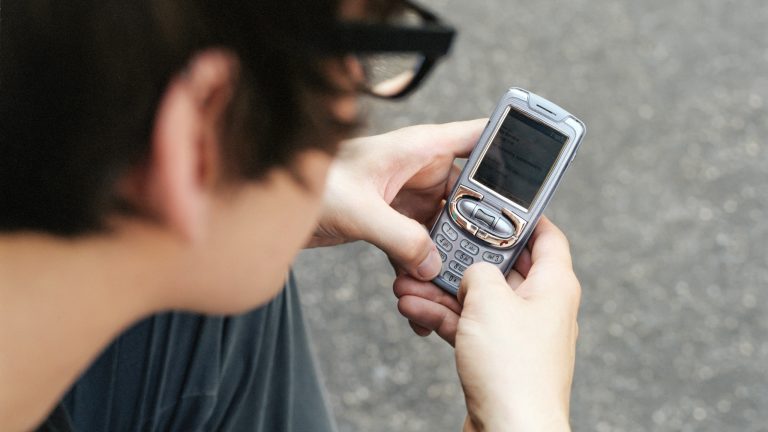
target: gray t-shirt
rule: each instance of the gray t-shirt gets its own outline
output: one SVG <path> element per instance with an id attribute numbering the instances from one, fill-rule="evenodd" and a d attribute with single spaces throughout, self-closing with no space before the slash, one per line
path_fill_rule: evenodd
<path id="1" fill-rule="evenodd" d="M 58 409 L 58 416 L 70 419 L 74 431 L 321 431 L 335 431 L 335 425 L 327 405 L 311 351 L 294 281 L 291 275 L 284 290 L 271 303 L 249 313 L 234 317 L 216 317 L 174 312 L 154 316 L 137 324 L 114 341 L 78 381 L 66 396 Z"/>

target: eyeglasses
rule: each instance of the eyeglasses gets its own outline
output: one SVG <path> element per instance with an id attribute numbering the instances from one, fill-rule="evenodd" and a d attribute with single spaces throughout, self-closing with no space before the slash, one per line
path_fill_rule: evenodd
<path id="1" fill-rule="evenodd" d="M 417 88 L 442 56 L 448 54 L 456 32 L 452 27 L 446 25 L 433 13 L 409 1 L 404 0 L 394 15 L 387 18 L 387 23 L 361 23 L 349 22 L 339 23 L 323 44 L 326 49 L 334 53 L 346 53 L 352 55 L 362 77 L 361 91 L 377 97 L 392 99 L 402 98 Z"/>

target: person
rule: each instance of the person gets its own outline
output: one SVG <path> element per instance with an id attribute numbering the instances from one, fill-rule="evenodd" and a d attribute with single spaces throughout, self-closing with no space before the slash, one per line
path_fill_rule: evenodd
<path id="1" fill-rule="evenodd" d="M 0 430 L 328 430 L 335 427 L 322 398 L 289 268 L 298 250 L 364 239 L 385 251 L 398 269 L 394 287 L 399 309 L 419 336 L 435 332 L 455 347 L 456 365 L 467 403 L 466 430 L 567 430 L 580 290 L 564 234 L 543 218 L 514 270 L 506 279 L 494 266 L 478 264 L 467 270 L 457 299 L 428 282 L 439 271 L 440 261 L 424 227 L 438 210 L 458 172 L 453 159 L 467 155 L 483 127 L 483 120 L 411 127 L 378 136 L 345 140 L 360 124 L 357 100 L 362 92 L 397 98 L 414 89 L 450 43 L 451 32 L 431 13 L 408 1 L 385 0 L 185 1 L 157 0 L 60 2 L 38 0 L 3 4 L 0 32 L 0 312 Z M 420 52 L 417 68 L 374 81 L 376 53 Z M 419 25 L 403 24 L 405 13 L 419 18 Z"/>

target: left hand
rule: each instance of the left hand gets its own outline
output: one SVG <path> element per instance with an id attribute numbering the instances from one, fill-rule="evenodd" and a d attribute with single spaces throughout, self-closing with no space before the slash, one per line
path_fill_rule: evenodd
<path id="1" fill-rule="evenodd" d="M 339 153 L 330 170 L 324 200 L 324 207 L 318 227 L 307 247 L 327 246 L 358 240 L 367 241 L 384 251 L 397 267 L 420 280 L 431 280 L 440 272 L 441 260 L 425 226 L 432 221 L 460 173 L 460 169 L 453 163 L 455 158 L 467 156 L 476 143 L 485 124 L 485 119 L 436 125 L 413 126 L 377 136 L 355 139 L 343 143 Z"/>

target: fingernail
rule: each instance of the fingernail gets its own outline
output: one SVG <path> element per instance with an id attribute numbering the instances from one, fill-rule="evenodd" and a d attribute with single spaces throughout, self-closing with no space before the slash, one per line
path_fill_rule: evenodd
<path id="1" fill-rule="evenodd" d="M 425 280 L 430 280 L 437 276 L 441 268 L 442 263 L 439 255 L 436 249 L 432 249 L 432 250 L 427 257 L 417 268 L 418 276 Z"/>

